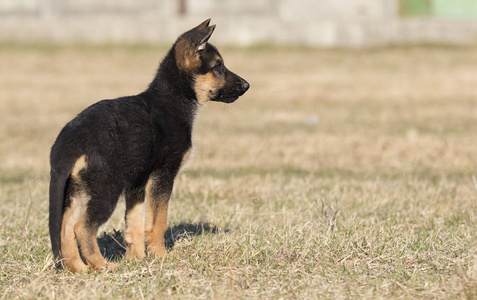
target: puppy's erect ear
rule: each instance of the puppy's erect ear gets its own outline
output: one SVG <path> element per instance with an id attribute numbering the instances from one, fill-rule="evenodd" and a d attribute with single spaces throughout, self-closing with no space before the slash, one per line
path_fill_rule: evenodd
<path id="1" fill-rule="evenodd" d="M 196 27 L 190 30 L 191 31 L 198 31 L 208 27 L 210 23 L 211 19 L 210 18 L 206 20 Z"/>
<path id="2" fill-rule="evenodd" d="M 216 25 L 211 25 L 213 26 L 207 27 L 199 31 L 195 34 L 195 40 L 194 42 L 197 46 L 197 53 L 201 53 L 199 52 L 205 50 L 206 46 L 206 44 L 211 36 L 215 29 Z"/>
<path id="3" fill-rule="evenodd" d="M 196 27 L 188 31 L 179 37 L 175 46 L 175 54 L 178 68 L 183 71 L 189 73 L 194 72 L 199 69 L 202 63 L 200 58 L 203 51 L 205 51 L 207 42 L 211 36 L 215 29 L 216 25 L 209 26 L 210 18 Z"/>

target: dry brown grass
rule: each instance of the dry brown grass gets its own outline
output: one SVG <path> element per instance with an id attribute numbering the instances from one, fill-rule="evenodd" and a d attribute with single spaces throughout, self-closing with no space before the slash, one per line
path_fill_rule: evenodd
<path id="1" fill-rule="evenodd" d="M 0 254 L 0 297 L 5 298 L 270 298 L 477 298 L 476 212 L 477 206 L 477 50 L 469 48 L 398 48 L 364 52 L 290 49 L 223 50 L 227 65 L 251 83 L 251 90 L 233 105 L 211 103 L 200 112 L 195 129 L 195 154 L 187 170 L 179 175 L 170 209 L 170 225 L 175 237 L 174 243 L 168 238 L 172 257 L 159 262 L 149 259 L 129 263 L 120 257 L 123 250 L 114 240 L 121 242 L 121 235 L 112 229 L 124 230 L 123 201 L 104 229 L 106 235 L 100 238 L 104 252 L 119 262 L 117 272 L 74 275 L 53 269 L 47 228 L 48 186 L 48 151 L 61 127 L 86 106 L 101 99 L 141 92 L 151 79 L 164 50 L 150 47 L 2 47 L 0 51 Z M 197 230 L 195 225 L 205 223 L 204 230 Z"/>

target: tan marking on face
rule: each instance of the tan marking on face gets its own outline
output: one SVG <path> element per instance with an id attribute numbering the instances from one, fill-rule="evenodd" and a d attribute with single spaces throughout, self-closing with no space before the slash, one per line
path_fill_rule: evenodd
<path id="1" fill-rule="evenodd" d="M 144 257 L 145 253 L 145 232 L 144 228 L 145 224 L 145 214 L 144 207 L 145 209 L 144 201 L 135 201 L 136 205 L 126 210 L 126 229 L 124 235 L 124 241 L 126 245 L 126 253 L 125 257 L 128 259 L 136 258 L 140 258 Z M 129 202 L 134 200 L 128 199 Z M 136 195 L 131 197 L 137 197 Z"/>
<path id="2" fill-rule="evenodd" d="M 71 172 L 71 176 L 78 178 L 78 175 L 81 170 L 87 168 L 86 157 L 87 156 L 83 155 L 81 157 L 77 159 L 73 167 Z"/>
<path id="3" fill-rule="evenodd" d="M 81 272 L 86 272 L 87 268 L 81 259 L 76 242 L 74 229 L 75 225 L 86 210 L 87 204 L 90 198 L 88 194 L 83 190 L 74 192 L 70 197 L 70 206 L 66 208 L 65 213 L 64 211 L 61 232 L 61 255 L 65 268 L 74 273 Z"/>
<path id="4" fill-rule="evenodd" d="M 225 79 L 221 78 L 217 78 L 212 72 L 210 72 L 203 75 L 197 75 L 195 79 L 195 83 L 194 88 L 196 95 L 196 97 L 199 103 L 205 103 L 211 100 L 217 93 L 225 84 Z"/>
<path id="5" fill-rule="evenodd" d="M 155 179 L 150 179 L 146 185 L 146 202 L 145 225 L 145 236 L 148 255 L 151 255 L 159 257 L 163 257 L 166 253 L 164 235 L 167 229 L 167 222 L 169 195 L 158 196 L 157 198 L 153 197 L 152 188 L 153 190 Z"/>

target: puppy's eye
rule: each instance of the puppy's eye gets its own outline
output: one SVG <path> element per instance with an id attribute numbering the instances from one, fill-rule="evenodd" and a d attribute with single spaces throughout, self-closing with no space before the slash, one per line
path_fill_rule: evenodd
<path id="1" fill-rule="evenodd" d="M 222 68 L 223 64 L 223 62 L 219 61 L 214 65 L 213 69 L 216 70 L 220 70 Z"/>

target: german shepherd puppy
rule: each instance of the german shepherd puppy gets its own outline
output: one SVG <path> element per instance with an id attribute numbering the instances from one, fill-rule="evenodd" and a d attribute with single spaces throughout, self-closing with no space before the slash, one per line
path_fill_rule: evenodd
<path id="1" fill-rule="evenodd" d="M 96 239 L 98 228 L 109 219 L 121 194 L 126 196 L 125 230 L 126 258 L 141 258 L 146 254 L 161 257 L 166 253 L 164 235 L 167 228 L 168 203 L 172 192 L 174 180 L 181 167 L 187 160 L 192 146 L 191 137 L 194 118 L 201 103 L 212 101 L 231 103 L 248 90 L 249 83 L 226 68 L 218 50 L 208 42 L 215 28 L 209 19 L 179 37 L 161 63 L 156 75 L 147 90 L 135 96 L 123 97 L 112 100 L 104 100 L 90 106 L 64 126 L 51 149 L 51 169 L 49 219 L 49 228 L 53 254 L 70 272 L 85 272 L 89 268 L 95 270 L 115 267 L 106 261 L 100 252 Z M 77 241 L 87 264 L 83 263 L 78 250 Z"/>

